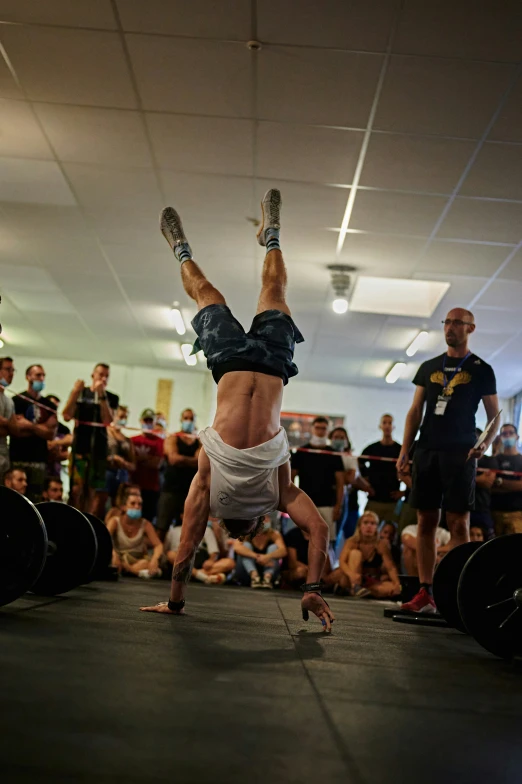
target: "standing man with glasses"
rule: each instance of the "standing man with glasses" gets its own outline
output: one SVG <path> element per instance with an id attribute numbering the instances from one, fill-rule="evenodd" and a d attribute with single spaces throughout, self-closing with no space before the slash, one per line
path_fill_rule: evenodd
<path id="1" fill-rule="evenodd" d="M 475 415 L 481 400 L 484 404 L 489 424 L 499 412 L 494 371 L 490 366 L 470 351 L 468 341 L 475 328 L 474 315 L 466 309 L 456 308 L 449 312 L 443 323 L 447 349 L 445 353 L 422 364 L 413 381 L 416 386 L 413 403 L 407 415 L 402 449 L 397 462 L 397 471 L 403 472 L 409 460 L 410 450 L 420 426 L 420 434 L 413 459 L 410 504 L 417 509 L 418 525 L 417 555 L 420 586 L 418 594 L 402 608 L 416 612 L 436 612 L 432 591 L 433 574 L 436 560 L 436 533 L 442 502 L 446 511 L 446 517 L 451 536 L 450 547 L 469 541 L 469 511 L 473 508 L 475 486 L 476 464 L 494 439 L 496 428 L 492 428 L 484 442 L 476 449 Z"/>

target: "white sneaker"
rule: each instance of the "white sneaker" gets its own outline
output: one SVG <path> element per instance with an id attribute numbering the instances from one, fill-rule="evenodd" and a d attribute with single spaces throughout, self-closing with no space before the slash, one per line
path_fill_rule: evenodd
<path id="1" fill-rule="evenodd" d="M 180 216 L 173 207 L 165 207 L 160 214 L 160 228 L 163 235 L 169 244 L 172 250 L 175 251 L 176 247 L 182 244 L 188 244 L 183 228 Z"/>
<path id="2" fill-rule="evenodd" d="M 250 587 L 255 589 L 263 587 L 260 578 L 258 574 L 256 574 L 251 576 L 251 578 Z"/>
<path id="3" fill-rule="evenodd" d="M 282 203 L 281 194 L 278 189 L 269 189 L 261 202 L 262 214 L 262 223 L 257 233 L 257 237 L 258 243 L 262 246 L 266 246 L 266 230 L 269 228 L 280 229 L 280 212 Z"/>
<path id="4" fill-rule="evenodd" d="M 143 569 L 138 572 L 138 577 L 144 579 L 151 579 L 152 577 L 148 569 Z"/>

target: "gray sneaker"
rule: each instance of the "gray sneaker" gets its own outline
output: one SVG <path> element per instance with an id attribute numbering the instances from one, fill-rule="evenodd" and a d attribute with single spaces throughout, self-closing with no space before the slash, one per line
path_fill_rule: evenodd
<path id="1" fill-rule="evenodd" d="M 280 212 L 282 203 L 281 194 L 278 189 L 269 189 L 261 202 L 262 214 L 262 222 L 257 234 L 258 243 L 262 246 L 266 246 L 266 230 L 269 228 L 280 229 Z"/>
<path id="2" fill-rule="evenodd" d="M 163 235 L 169 244 L 172 250 L 175 251 L 176 247 L 183 244 L 189 245 L 184 232 L 180 216 L 172 207 L 167 207 L 162 210 L 160 217 L 160 228 Z"/>

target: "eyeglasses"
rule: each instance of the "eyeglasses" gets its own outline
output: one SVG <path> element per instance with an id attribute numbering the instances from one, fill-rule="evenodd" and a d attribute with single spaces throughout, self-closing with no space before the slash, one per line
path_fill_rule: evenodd
<path id="1" fill-rule="evenodd" d="M 464 321 L 460 319 L 446 319 L 441 322 L 444 326 L 449 326 L 453 325 L 456 327 L 460 327 L 464 325 L 473 325 L 473 322 L 465 321 Z"/>

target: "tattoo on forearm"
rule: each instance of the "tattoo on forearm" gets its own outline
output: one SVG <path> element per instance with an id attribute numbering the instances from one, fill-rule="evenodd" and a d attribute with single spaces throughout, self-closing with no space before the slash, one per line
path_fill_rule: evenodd
<path id="1" fill-rule="evenodd" d="M 188 583 L 190 579 L 194 565 L 195 557 L 195 549 L 194 551 L 182 559 L 176 561 L 173 571 L 173 581 L 180 582 Z"/>

